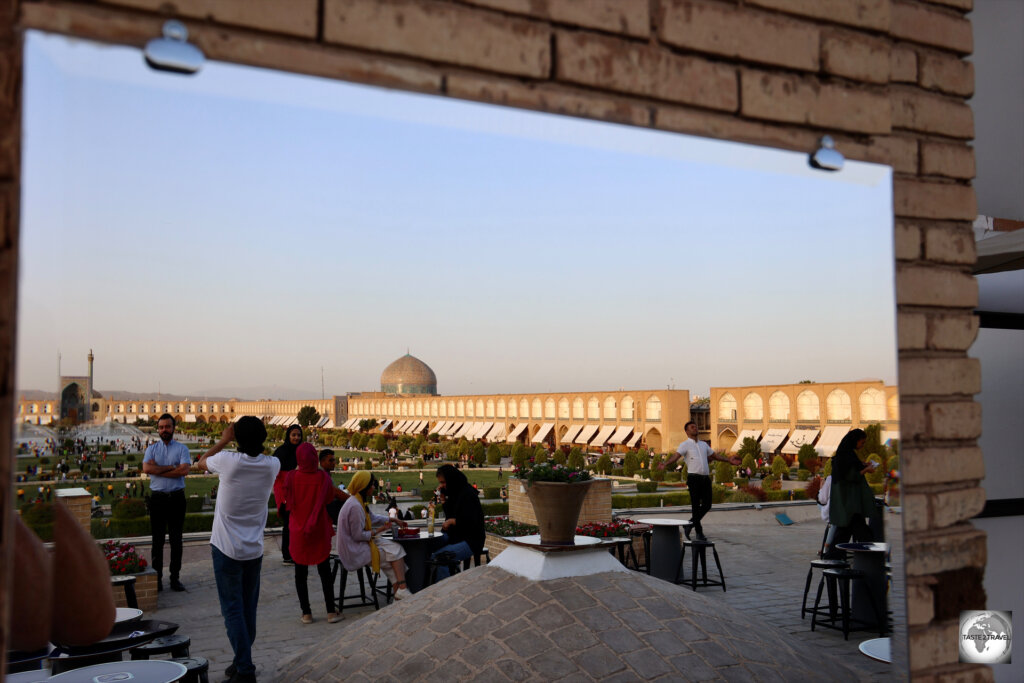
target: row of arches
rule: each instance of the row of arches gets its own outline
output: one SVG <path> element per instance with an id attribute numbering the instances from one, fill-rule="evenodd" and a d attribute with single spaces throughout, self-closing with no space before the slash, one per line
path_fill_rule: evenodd
<path id="1" fill-rule="evenodd" d="M 615 396 L 597 397 L 561 397 L 505 399 L 497 398 L 408 399 L 360 400 L 354 401 L 350 407 L 350 415 L 391 418 L 402 417 L 446 417 L 469 418 L 476 417 L 518 419 L 523 418 L 550 419 L 627 420 L 644 419 L 648 421 L 660 421 L 662 407 L 660 398 L 653 394 L 641 403 L 628 395 L 618 400 Z M 643 415 L 636 415 L 642 406 Z"/>
<path id="2" fill-rule="evenodd" d="M 885 421 L 887 412 L 895 420 L 898 415 L 898 397 L 894 394 L 887 401 L 882 391 L 872 387 L 861 392 L 858 398 L 860 421 Z M 850 421 L 852 417 L 852 404 L 850 395 L 842 389 L 834 389 L 825 396 L 825 419 L 829 421 Z M 811 390 L 804 390 L 796 396 L 796 421 L 817 422 L 821 420 L 821 409 L 819 395 Z M 781 391 L 775 391 L 768 398 L 768 421 L 785 422 L 791 421 L 791 402 L 789 396 Z M 748 420 L 764 420 L 764 401 L 761 395 L 755 392 L 749 392 L 743 398 L 743 419 Z M 731 392 L 726 392 L 718 401 L 718 420 L 737 420 L 737 400 Z"/>

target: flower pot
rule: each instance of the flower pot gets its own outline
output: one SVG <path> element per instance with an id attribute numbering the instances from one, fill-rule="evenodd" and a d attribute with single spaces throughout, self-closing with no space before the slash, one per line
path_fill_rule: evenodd
<path id="1" fill-rule="evenodd" d="M 527 495 L 533 507 L 538 524 L 541 543 L 545 545 L 574 545 L 575 532 L 583 502 L 593 481 L 570 483 L 541 481 L 530 483 L 527 489 Z"/>

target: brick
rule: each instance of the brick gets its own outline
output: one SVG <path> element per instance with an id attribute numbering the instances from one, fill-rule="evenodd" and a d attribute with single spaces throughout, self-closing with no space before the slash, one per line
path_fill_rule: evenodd
<path id="1" fill-rule="evenodd" d="M 324 38 L 326 42 L 343 44 L 518 75 L 541 78 L 549 75 L 551 62 L 550 29 L 540 23 L 513 19 L 492 13 L 441 3 L 426 4 L 412 0 L 324 0 Z"/>
<path id="2" fill-rule="evenodd" d="M 890 56 L 890 80 L 893 82 L 918 83 L 918 62 L 917 53 L 912 49 L 900 46 L 896 46 L 891 49 Z"/>
<path id="3" fill-rule="evenodd" d="M 904 86 L 892 86 L 890 92 L 892 107 L 891 119 L 893 128 L 905 129 L 963 139 L 970 139 L 974 137 L 974 125 L 973 114 L 969 106 L 959 100 Z"/>
<path id="4" fill-rule="evenodd" d="M 970 488 L 934 493 L 930 501 L 932 514 L 932 526 L 936 528 L 947 527 L 972 518 L 982 511 L 986 500 L 985 491 L 979 487 Z"/>
<path id="5" fill-rule="evenodd" d="M 862 142 L 863 138 L 846 138 L 845 136 L 835 135 L 837 148 L 848 158 L 890 165 L 897 173 L 918 174 L 918 141 L 913 137 L 897 135 L 872 136 L 866 143 Z"/>
<path id="6" fill-rule="evenodd" d="M 927 494 L 914 494 L 904 493 L 901 501 L 905 532 L 924 531 L 929 528 L 928 499 Z M 903 475 L 905 479 L 907 475 Z"/>
<path id="7" fill-rule="evenodd" d="M 735 68 L 693 57 L 677 55 L 666 50 L 590 34 L 560 31 L 557 35 L 557 76 L 559 80 L 722 110 L 734 111 L 738 108 Z"/>
<path id="8" fill-rule="evenodd" d="M 891 20 L 889 31 L 892 36 L 914 42 L 950 49 L 961 54 L 969 54 L 973 52 L 973 36 L 970 22 L 958 14 L 930 7 L 922 3 L 894 2 L 891 7 Z"/>
<path id="9" fill-rule="evenodd" d="M 901 460 L 901 469 L 907 481 L 911 481 L 916 485 L 923 485 L 953 483 L 968 480 L 979 480 L 985 476 L 984 460 L 980 447 L 958 447 L 956 448 L 920 448 L 908 449 L 903 452 Z"/>
<path id="10" fill-rule="evenodd" d="M 256 2 L 248 0 L 163 0 L 101 0 L 107 4 L 162 13 L 169 11 L 178 17 L 195 19 L 310 38 L 315 38 L 317 34 L 318 10 L 318 0 L 283 0 Z"/>
<path id="11" fill-rule="evenodd" d="M 977 215 L 976 197 L 973 187 L 965 185 L 936 183 L 898 178 L 894 180 L 894 207 L 896 216 L 921 218 L 971 220 Z"/>
<path id="12" fill-rule="evenodd" d="M 897 317 L 897 336 L 900 349 L 924 349 L 927 341 L 927 319 L 925 315 L 920 313 L 908 313 L 900 312 Z"/>
<path id="13" fill-rule="evenodd" d="M 931 228 L 925 231 L 925 258 L 936 262 L 973 265 L 976 261 L 976 248 L 972 230 L 966 224 L 963 229 L 940 227 Z"/>
<path id="14" fill-rule="evenodd" d="M 555 22 L 640 37 L 650 35 L 650 16 L 648 0 L 544 0 L 462 0 L 466 3 L 533 17 Z"/>
<path id="15" fill-rule="evenodd" d="M 926 627 L 916 627 L 909 629 L 908 638 L 908 651 L 911 667 L 916 667 L 915 662 L 925 662 L 932 667 L 957 663 L 959 657 L 957 645 L 958 625 L 952 621 L 938 624 L 932 624 Z"/>
<path id="16" fill-rule="evenodd" d="M 908 611 L 907 615 L 908 625 L 913 626 L 926 624 L 934 618 L 934 594 L 932 588 L 928 584 L 914 582 L 907 585 L 906 592 Z"/>
<path id="17" fill-rule="evenodd" d="M 773 13 L 763 12 L 705 0 L 669 0 L 662 4 L 659 26 L 659 36 L 663 42 L 687 49 L 757 62 L 816 72 L 819 64 L 819 29 L 814 24 L 798 21 Z"/>
<path id="18" fill-rule="evenodd" d="M 921 254 L 921 230 L 917 225 L 899 221 L 897 221 L 894 226 L 895 246 L 895 258 L 898 260 L 917 260 Z"/>
<path id="19" fill-rule="evenodd" d="M 919 84 L 924 88 L 931 90 L 937 90 L 945 93 L 969 97 L 974 94 L 974 63 L 949 54 L 930 52 L 922 52 L 919 58 Z"/>
<path id="20" fill-rule="evenodd" d="M 900 358 L 899 363 L 900 388 L 913 395 L 972 395 L 980 392 L 980 362 L 973 358 Z"/>
<path id="21" fill-rule="evenodd" d="M 919 440 L 927 437 L 926 403 L 910 402 L 901 396 L 900 411 L 901 453 L 903 444 Z"/>
<path id="22" fill-rule="evenodd" d="M 972 401 L 957 401 L 955 402 L 935 402 L 928 405 L 927 410 L 930 436 L 937 439 L 974 439 L 981 435 L 982 427 L 982 404 Z M 972 477 L 962 476 L 964 480 Z M 972 457 L 975 453 L 966 453 Z"/>
<path id="23" fill-rule="evenodd" d="M 860 81 L 876 83 L 887 83 L 890 79 L 891 60 L 889 43 L 879 38 L 852 31 L 834 29 L 823 34 L 821 44 L 821 64 L 824 71 L 837 75 Z"/>
<path id="24" fill-rule="evenodd" d="M 656 107 L 654 114 L 654 126 L 660 129 L 674 131 L 701 136 L 762 145 L 805 152 L 818 144 L 820 134 L 792 126 L 780 126 L 747 120 L 731 115 L 665 105 Z"/>
<path id="25" fill-rule="evenodd" d="M 887 97 L 874 91 L 822 83 L 816 79 L 776 73 L 743 69 L 741 73 L 741 111 L 744 116 L 865 133 L 888 133 L 890 129 L 890 109 Z"/>
<path id="26" fill-rule="evenodd" d="M 805 16 L 853 26 L 876 29 L 882 31 L 888 30 L 890 19 L 889 0 L 747 0 L 746 4 L 759 6 L 797 15 Z"/>
<path id="27" fill-rule="evenodd" d="M 966 315 L 942 315 L 931 317 L 928 338 L 928 348 L 936 350 L 947 350 L 966 351 L 972 346 L 977 336 L 979 325 L 979 318 L 971 313 Z"/>
<path id="28" fill-rule="evenodd" d="M 517 80 L 508 80 L 472 74 L 449 74 L 446 79 L 446 93 L 454 97 L 522 108 L 623 123 L 636 126 L 646 126 L 650 124 L 651 113 L 648 106 L 622 98 L 586 91 L 576 91 L 563 87 L 544 84 L 527 84 Z"/>
<path id="29" fill-rule="evenodd" d="M 986 559 L 987 550 L 985 533 L 965 523 L 933 532 L 909 534 L 904 538 L 905 561 L 906 573 L 909 578 L 969 567 L 984 567 Z"/>
<path id="30" fill-rule="evenodd" d="M 973 148 L 965 144 L 928 141 L 921 141 L 921 175 L 933 175 L 968 180 L 974 178 L 976 174 L 975 157 Z"/>

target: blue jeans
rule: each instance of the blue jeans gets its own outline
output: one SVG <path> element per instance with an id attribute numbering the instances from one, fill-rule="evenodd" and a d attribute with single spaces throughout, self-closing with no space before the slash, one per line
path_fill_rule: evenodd
<path id="1" fill-rule="evenodd" d="M 228 638 L 234 653 L 233 665 L 239 674 L 255 674 L 251 651 L 256 635 L 256 621 L 260 584 L 262 557 L 241 561 L 229 557 L 215 547 L 211 545 L 213 567 L 215 575 L 219 600 Z"/>
<path id="2" fill-rule="evenodd" d="M 446 545 L 435 551 L 431 555 L 432 559 L 436 559 L 437 555 L 443 552 L 450 552 L 454 553 L 456 560 L 460 562 L 473 557 L 474 553 L 466 541 L 454 543 L 455 544 Z M 446 565 L 437 567 L 436 579 L 439 581 L 449 577 L 450 575 L 449 567 Z"/>

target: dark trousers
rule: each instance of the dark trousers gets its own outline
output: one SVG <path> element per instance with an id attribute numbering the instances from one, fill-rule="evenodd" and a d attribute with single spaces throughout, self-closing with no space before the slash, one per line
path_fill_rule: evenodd
<path id="1" fill-rule="evenodd" d="M 874 535 L 870 529 L 864 516 L 858 513 L 851 516 L 848 526 L 837 528 L 833 543 L 833 548 L 836 544 L 849 542 L 852 538 L 852 542 L 874 542 Z"/>
<path id="2" fill-rule="evenodd" d="M 184 490 L 169 493 L 155 491 L 150 494 L 150 514 L 152 533 L 152 565 L 158 576 L 162 578 L 164 537 L 166 533 L 170 541 L 170 576 L 173 581 L 178 579 L 182 561 L 182 536 L 186 507 Z"/>
<path id="3" fill-rule="evenodd" d="M 691 497 L 692 513 L 691 520 L 698 535 L 703 535 L 701 520 L 712 507 L 712 485 L 710 476 L 704 475 L 690 474 L 687 478 L 687 486 Z"/>
<path id="4" fill-rule="evenodd" d="M 262 556 L 249 560 L 236 560 L 226 555 L 215 546 L 211 545 L 212 561 L 220 605 L 229 641 L 234 654 L 233 663 L 238 674 L 254 674 L 255 668 L 252 659 L 252 648 L 256 635 L 256 622 L 260 583 Z"/>
<path id="5" fill-rule="evenodd" d="M 315 566 L 319 576 L 325 600 L 327 614 L 335 612 L 333 589 L 333 583 L 331 575 L 331 563 L 329 558 Z M 311 614 L 307 584 L 308 566 L 296 563 L 295 568 L 295 584 L 302 614 Z"/>
<path id="6" fill-rule="evenodd" d="M 281 546 L 282 550 L 282 557 L 283 561 L 291 561 L 289 545 L 290 540 L 289 523 L 289 519 L 290 515 L 286 507 L 282 505 L 278 509 L 279 516 L 282 526 Z"/>

